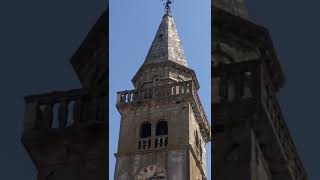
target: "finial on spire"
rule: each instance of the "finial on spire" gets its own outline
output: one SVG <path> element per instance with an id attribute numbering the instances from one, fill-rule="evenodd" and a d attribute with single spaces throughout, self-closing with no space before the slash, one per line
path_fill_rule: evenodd
<path id="1" fill-rule="evenodd" d="M 173 0 L 161 0 L 166 2 L 162 5 L 164 5 L 166 14 L 170 15 L 171 13 L 171 5 L 173 4 Z"/>

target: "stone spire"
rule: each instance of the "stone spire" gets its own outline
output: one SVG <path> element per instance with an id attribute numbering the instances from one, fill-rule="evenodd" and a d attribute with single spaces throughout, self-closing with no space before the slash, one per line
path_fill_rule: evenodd
<path id="1" fill-rule="evenodd" d="M 244 0 L 212 0 L 214 6 L 229 12 L 230 13 L 235 14 L 233 15 L 239 16 L 243 18 L 248 18 L 248 15 L 246 7 Z"/>
<path id="2" fill-rule="evenodd" d="M 173 19 L 171 15 L 167 13 L 163 16 L 163 18 L 156 35 L 153 41 L 145 60 L 144 64 L 157 63 L 167 61 L 172 61 L 184 66 L 187 66 L 186 57 L 185 59 L 184 53 L 178 33 Z"/>

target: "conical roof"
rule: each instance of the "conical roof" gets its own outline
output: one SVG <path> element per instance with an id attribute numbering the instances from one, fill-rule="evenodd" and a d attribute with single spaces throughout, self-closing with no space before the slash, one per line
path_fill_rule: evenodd
<path id="1" fill-rule="evenodd" d="M 171 15 L 167 14 L 165 14 L 160 25 L 156 35 L 153 41 L 145 60 L 144 64 L 157 63 L 167 61 L 172 61 L 184 66 L 187 66 L 186 57 L 185 59 L 184 53 L 180 39 L 173 19 Z"/>

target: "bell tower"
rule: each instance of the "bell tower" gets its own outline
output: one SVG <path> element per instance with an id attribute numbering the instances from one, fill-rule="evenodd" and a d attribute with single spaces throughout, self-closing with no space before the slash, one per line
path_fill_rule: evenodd
<path id="1" fill-rule="evenodd" d="M 116 106 L 121 116 L 120 130 L 118 148 L 116 155 L 115 180 L 126 180 L 130 179 L 135 180 L 159 179 L 178 180 L 201 180 L 206 179 L 206 153 L 205 146 L 210 140 L 210 128 L 207 117 L 202 106 L 197 92 L 199 88 L 199 84 L 195 72 L 188 67 L 179 36 L 173 18 L 168 8 L 162 19 L 161 23 L 144 62 L 132 80 L 135 88 L 136 89 L 118 92 Z"/>
<path id="2" fill-rule="evenodd" d="M 218 180 L 233 180 L 237 179 L 258 180 L 307 180 L 308 178 L 302 162 L 288 128 L 279 103 L 277 99 L 277 94 L 284 84 L 284 75 L 278 59 L 275 52 L 270 35 L 267 29 L 249 21 L 247 15 L 243 0 L 214 0 L 212 10 L 212 111 L 214 115 L 214 136 L 213 155 L 214 175 L 213 179 Z"/>

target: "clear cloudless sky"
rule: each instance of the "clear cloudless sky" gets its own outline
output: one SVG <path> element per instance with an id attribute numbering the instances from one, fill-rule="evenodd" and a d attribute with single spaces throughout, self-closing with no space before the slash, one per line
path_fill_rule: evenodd
<path id="1" fill-rule="evenodd" d="M 109 44 L 110 52 L 110 71 L 109 76 L 110 80 L 109 97 L 110 97 L 109 104 L 109 146 L 109 179 L 113 179 L 115 164 L 116 163 L 114 155 L 117 151 L 120 122 L 120 116 L 115 106 L 116 100 L 116 91 L 134 89 L 131 80 L 132 78 L 142 64 L 149 49 L 163 16 L 164 12 L 161 0 L 140 0 L 136 1 L 130 0 L 110 0 L 110 40 Z M 173 5 L 172 12 L 182 43 L 189 67 L 196 71 L 201 86 L 199 94 L 208 117 L 211 117 L 210 109 L 211 101 L 211 7 L 211 0 L 196 1 L 192 0 L 175 0 Z M 211 147 L 209 143 L 207 150 L 208 179 L 211 179 Z"/>

